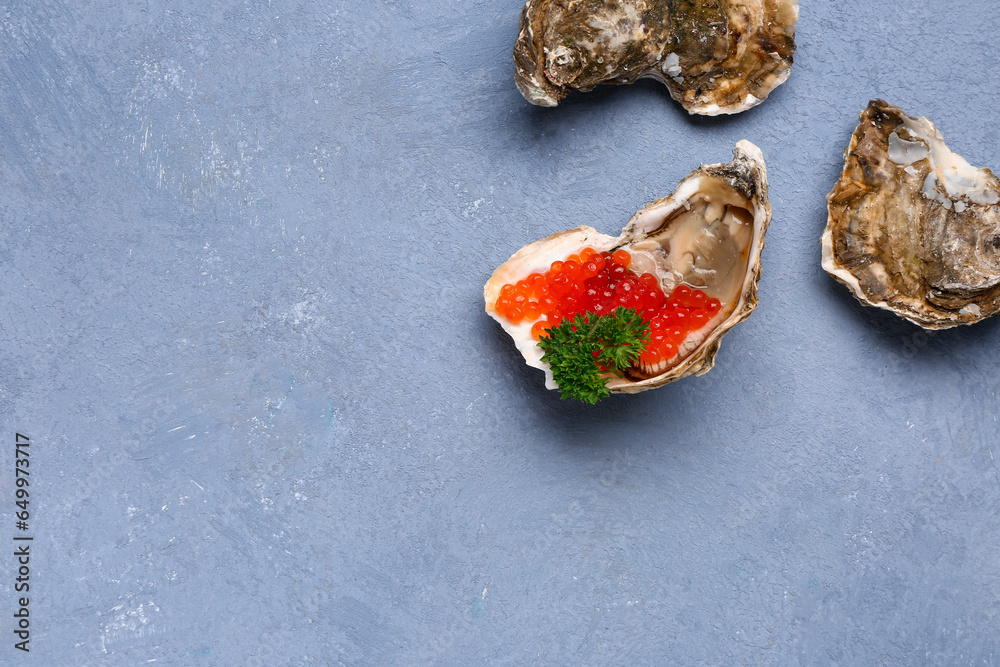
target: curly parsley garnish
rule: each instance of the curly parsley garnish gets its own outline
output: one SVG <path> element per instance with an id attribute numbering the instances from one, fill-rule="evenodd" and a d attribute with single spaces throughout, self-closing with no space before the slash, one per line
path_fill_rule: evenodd
<path id="1" fill-rule="evenodd" d="M 626 369 L 636 362 L 649 340 L 648 323 L 633 309 L 618 307 L 614 312 L 599 316 L 591 313 L 564 320 L 558 326 L 548 329 L 548 336 L 540 338 L 538 345 L 546 352 L 541 359 L 550 365 L 563 399 L 572 398 L 591 404 L 610 395 L 606 385 L 608 372 L 622 378 Z"/>

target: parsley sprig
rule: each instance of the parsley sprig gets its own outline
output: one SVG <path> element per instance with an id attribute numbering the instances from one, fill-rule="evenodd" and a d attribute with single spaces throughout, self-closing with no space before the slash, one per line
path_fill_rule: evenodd
<path id="1" fill-rule="evenodd" d="M 649 340 L 648 324 L 635 310 L 619 307 L 614 311 L 604 315 L 587 314 L 564 320 L 559 325 L 548 330 L 548 336 L 540 339 L 538 345 L 546 352 L 541 359 L 550 365 L 563 399 L 572 398 L 592 404 L 610 395 L 607 385 L 607 372 L 622 378 L 625 370 L 637 361 Z M 608 370 L 602 372 L 598 364 Z"/>

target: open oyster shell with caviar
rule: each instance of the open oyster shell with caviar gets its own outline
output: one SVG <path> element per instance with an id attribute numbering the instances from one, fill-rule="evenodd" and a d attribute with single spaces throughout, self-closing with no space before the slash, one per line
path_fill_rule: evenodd
<path id="1" fill-rule="evenodd" d="M 519 34 L 514 49 L 515 83 L 527 101 L 540 106 L 556 106 L 571 90 L 588 91 L 603 83 L 627 84 L 642 78 L 653 78 L 665 84 L 671 94 L 690 114 L 711 115 L 739 113 L 758 104 L 788 78 L 795 49 L 794 34 L 798 17 L 798 0 L 527 0 L 521 13 Z"/>
<path id="2" fill-rule="evenodd" d="M 586 226 L 560 232 L 525 246 L 493 272 L 484 289 L 485 309 L 511 337 L 529 365 L 546 371 L 546 388 L 557 389 L 557 385 L 538 345 L 531 335 L 531 322 L 512 323 L 496 310 L 502 286 L 520 281 L 589 246 L 598 252 L 625 249 L 631 256 L 631 271 L 655 275 L 665 293 L 682 284 L 704 292 L 722 305 L 704 325 L 688 334 L 672 359 L 653 368 L 632 367 L 625 373 L 626 378 L 609 377 L 608 388 L 612 393 L 634 393 L 661 386 L 692 374 L 701 375 L 712 367 L 724 334 L 748 317 L 756 306 L 765 233 L 771 218 L 765 162 L 759 149 L 747 140 L 737 143 L 732 163 L 704 165 L 683 180 L 672 195 L 652 202 L 633 215 L 618 238 L 606 235 Z"/>
<path id="3" fill-rule="evenodd" d="M 1000 311 L 1000 181 L 989 169 L 977 169 L 948 149 L 938 129 L 926 118 L 912 116 L 882 100 L 873 100 L 863 112 L 846 152 L 843 173 L 828 197 L 829 219 L 822 237 L 823 268 L 850 288 L 862 303 L 887 309 L 926 329 L 941 329 L 979 321 Z"/>

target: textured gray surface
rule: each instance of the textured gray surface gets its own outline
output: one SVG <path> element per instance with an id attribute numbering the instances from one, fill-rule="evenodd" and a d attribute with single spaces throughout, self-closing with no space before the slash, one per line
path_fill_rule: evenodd
<path id="1" fill-rule="evenodd" d="M 143 3 L 38 1 L 0 4 L 0 434 L 0 542 L 13 534 L 11 441 L 16 430 L 33 437 L 33 662 L 46 665 L 229 664 L 1000 664 L 1000 436 L 1000 321 L 932 334 L 858 304 L 818 267 L 825 203 L 859 110 L 875 95 L 936 121 L 951 146 L 974 164 L 1000 168 L 997 125 L 1000 22 L 993 0 L 804 3 L 793 76 L 761 106 L 734 119 L 691 119 L 653 82 L 573 96 L 557 109 L 532 109 L 513 88 L 511 53 L 520 1 Z M 557 400 L 482 311 L 481 286 L 495 266 L 528 241 L 584 222 L 614 233 L 634 210 L 671 190 L 697 163 L 727 160 L 741 137 L 760 145 L 769 163 L 773 213 L 757 312 L 727 336 L 714 371 L 652 392 L 587 407 Z M 11 646 L 12 562 L 3 558 L 0 660 L 25 663 Z"/>

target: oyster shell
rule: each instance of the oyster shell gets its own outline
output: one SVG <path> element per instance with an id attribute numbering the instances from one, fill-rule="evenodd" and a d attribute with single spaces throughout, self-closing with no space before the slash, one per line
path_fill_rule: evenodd
<path id="1" fill-rule="evenodd" d="M 634 380 L 614 378 L 607 383 L 612 393 L 634 393 L 660 386 L 693 374 L 699 376 L 712 368 L 723 335 L 748 317 L 756 305 L 764 236 L 771 218 L 765 162 L 759 148 L 747 141 L 739 141 L 734 150 L 734 160 L 727 164 L 703 165 L 683 180 L 672 195 L 652 202 L 632 216 L 619 237 L 607 236 L 587 226 L 560 232 L 525 246 L 493 272 L 484 289 L 485 309 L 511 337 L 529 365 L 545 371 L 547 389 L 558 388 L 547 363 L 540 361 L 543 353 L 530 335 L 531 322 L 512 324 L 495 310 L 501 287 L 547 269 L 553 261 L 562 260 L 588 246 L 603 252 L 625 247 L 632 255 L 632 271 L 654 273 L 667 294 L 682 282 L 722 301 L 721 310 L 701 328 L 691 333 L 666 369 L 654 377 Z"/>
<path id="2" fill-rule="evenodd" d="M 514 49 L 515 81 L 524 98 L 535 105 L 554 106 L 572 90 L 588 91 L 602 83 L 631 83 L 640 78 L 654 78 L 665 84 L 672 96 L 691 114 L 710 115 L 739 113 L 756 105 L 788 78 L 795 48 L 794 33 L 798 17 L 798 0 L 527 0 L 521 13 L 519 34 Z"/>
<path id="3" fill-rule="evenodd" d="M 1000 312 L 1000 180 L 987 169 L 977 169 L 948 149 L 936 127 L 926 118 L 909 116 L 901 109 L 882 100 L 872 100 L 863 112 L 846 153 L 843 173 L 828 197 L 829 219 L 822 237 L 823 269 L 848 286 L 861 302 L 891 311 L 926 329 L 940 329 L 972 323 Z"/>

